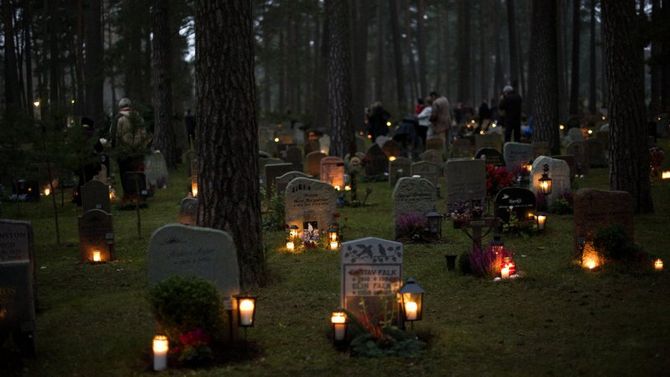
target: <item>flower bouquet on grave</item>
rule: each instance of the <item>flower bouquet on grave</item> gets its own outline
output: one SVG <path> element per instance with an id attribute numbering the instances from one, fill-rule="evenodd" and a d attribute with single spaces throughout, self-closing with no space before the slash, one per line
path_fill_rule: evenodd
<path id="1" fill-rule="evenodd" d="M 503 188 L 511 186 L 514 181 L 514 174 L 510 173 L 504 166 L 496 166 L 492 164 L 486 164 L 486 181 L 487 195 L 492 198 Z"/>
<path id="2" fill-rule="evenodd" d="M 454 229 L 459 229 L 468 224 L 470 221 L 478 219 L 483 215 L 483 208 L 481 205 L 481 201 L 475 200 L 470 200 L 468 201 L 459 201 L 454 204 L 451 211 L 450 210 L 449 216 L 452 220 Z"/>
<path id="3" fill-rule="evenodd" d="M 319 230 L 313 227 L 311 223 L 308 223 L 308 227 L 303 230 L 302 238 L 301 236 L 302 243 L 305 249 L 311 249 L 316 248 L 319 244 L 320 237 Z"/>
<path id="4" fill-rule="evenodd" d="M 399 215 L 396 224 L 396 238 L 399 239 L 415 241 L 422 241 L 427 228 L 428 228 L 428 219 L 423 215 L 416 212 L 410 212 Z"/>

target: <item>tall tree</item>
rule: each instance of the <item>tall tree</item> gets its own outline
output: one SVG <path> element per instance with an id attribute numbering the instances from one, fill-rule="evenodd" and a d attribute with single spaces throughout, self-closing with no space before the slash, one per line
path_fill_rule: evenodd
<path id="1" fill-rule="evenodd" d="M 254 66 L 254 43 L 251 2 L 247 0 L 218 1 L 214 0 L 196 0 L 195 4 L 197 112 L 199 119 L 196 126 L 198 165 L 198 225 L 225 230 L 232 235 L 237 251 L 242 286 L 246 288 L 262 284 L 265 278 L 261 226 L 258 173 L 256 158 L 258 154 L 258 129 L 256 120 Z"/>
<path id="2" fill-rule="evenodd" d="M 500 21 L 500 17 L 494 17 L 494 25 L 493 36 L 495 43 L 495 57 L 494 76 L 494 80 L 493 93 L 495 97 L 499 94 L 503 87 L 504 79 L 501 43 L 500 41 L 501 27 L 502 22 Z M 501 5 L 500 0 L 494 0 L 494 6 L 493 8 L 496 15 L 499 15 L 501 11 Z"/>
<path id="3" fill-rule="evenodd" d="M 364 112 L 366 96 L 368 33 L 368 26 L 373 3 L 365 1 L 364 2 L 352 1 L 352 14 L 350 27 L 357 32 L 351 34 L 352 56 L 352 118 L 354 129 L 362 129 L 364 120 Z"/>
<path id="4" fill-rule="evenodd" d="M 515 9 L 515 4 L 514 0 L 506 0 L 507 10 L 508 31 L 508 35 L 510 59 L 510 81 L 514 86 L 515 82 L 518 85 L 520 77 L 519 54 L 516 26 Z M 519 90 L 519 87 L 514 89 Z"/>
<path id="5" fill-rule="evenodd" d="M 14 32 L 16 29 L 14 26 L 14 16 L 15 10 L 11 1 L 6 0 L 2 2 L 2 13 L 4 45 L 4 71 L 5 93 L 6 111 L 8 116 L 13 112 L 19 111 L 21 104 L 21 96 L 19 86 L 18 68 Z"/>
<path id="6" fill-rule="evenodd" d="M 397 104 L 398 106 L 402 106 L 407 103 L 405 90 L 404 87 L 405 83 L 404 72 L 402 61 L 402 43 L 400 34 L 399 13 L 397 0 L 389 0 L 390 18 L 392 39 L 393 45 L 394 65 L 396 73 L 396 82 Z"/>
<path id="7" fill-rule="evenodd" d="M 533 103 L 535 125 L 533 137 L 534 141 L 548 142 L 553 154 L 560 154 L 560 146 L 558 120 L 558 98 L 557 37 L 557 9 L 555 1 L 533 0 L 532 31 L 533 43 L 531 47 L 533 51 L 535 75 L 533 83 L 535 85 Z"/>
<path id="8" fill-rule="evenodd" d="M 573 6 L 572 13 L 573 17 L 572 22 L 572 45 L 571 68 L 570 93 L 570 99 L 569 112 L 572 116 L 578 114 L 579 110 L 580 65 L 580 46 L 581 10 L 581 0 L 573 0 Z"/>
<path id="9" fill-rule="evenodd" d="M 154 0 L 151 12 L 153 35 L 152 57 L 153 83 L 154 125 L 153 149 L 160 150 L 164 157 L 168 168 L 175 169 L 177 158 L 176 153 L 174 131 L 172 123 L 173 110 L 172 105 L 172 84 L 171 77 L 172 73 L 171 32 L 169 19 L 170 15 L 170 1 Z"/>
<path id="10" fill-rule="evenodd" d="M 325 0 L 325 8 L 329 24 L 330 34 L 328 69 L 328 91 L 331 134 L 330 154 L 343 157 L 348 153 L 356 153 L 353 128 L 351 118 L 351 52 L 349 44 L 350 36 L 348 19 L 349 15 L 349 1 Z"/>
<path id="11" fill-rule="evenodd" d="M 85 114 L 93 119 L 99 125 L 104 124 L 103 96 L 104 80 L 102 20 L 101 11 L 101 0 L 90 0 L 86 9 L 85 24 L 85 46 L 86 56 L 84 69 L 85 83 Z"/>
<path id="12" fill-rule="evenodd" d="M 589 102 L 588 109 L 591 114 L 596 114 L 596 77 L 597 73 L 596 54 L 596 0 L 591 0 L 590 7 L 590 30 L 589 37 L 590 35 L 589 46 L 589 65 L 590 69 L 589 76 Z"/>
<path id="13" fill-rule="evenodd" d="M 384 84 L 384 67 L 385 63 L 384 48 L 385 33 L 384 26 L 384 21 L 383 0 L 377 0 L 377 16 L 376 55 L 375 73 L 374 96 L 374 101 L 379 101 L 383 100 Z M 394 36 L 394 59 L 395 57 L 395 34 Z M 394 9 L 392 6 L 391 11 L 392 13 Z M 391 3 L 394 0 L 390 0 Z"/>
<path id="14" fill-rule="evenodd" d="M 650 187 L 650 169 L 648 145 L 648 131 L 645 121 L 644 93 L 642 80 L 643 60 L 642 40 L 638 21 L 636 17 L 634 0 L 602 0 L 602 18 L 604 30 L 604 54 L 609 93 L 610 143 L 609 155 L 610 159 L 609 181 L 611 190 L 627 191 L 632 195 L 635 211 L 639 213 L 653 212 L 653 205 Z"/>
<path id="15" fill-rule="evenodd" d="M 425 95 L 429 91 L 426 80 L 426 68 L 427 64 L 426 57 L 426 35 L 424 21 L 424 16 L 426 16 L 426 11 L 425 0 L 417 0 L 417 15 L 416 19 L 417 25 L 417 31 L 416 36 L 418 56 L 418 63 L 419 85 L 420 83 L 419 91 L 420 95 Z"/>
<path id="16" fill-rule="evenodd" d="M 651 57 L 650 61 L 651 85 L 650 91 L 651 95 L 649 106 L 650 111 L 655 113 L 661 110 L 661 105 L 662 63 L 660 57 L 660 51 L 661 43 L 658 38 L 652 36 L 651 45 Z M 652 26 L 655 31 L 660 27 L 661 13 L 661 0 L 652 0 Z"/>
<path id="17" fill-rule="evenodd" d="M 471 6 L 465 2 L 458 2 L 458 70 L 459 74 L 457 96 L 457 101 L 463 101 L 468 104 L 471 99 L 471 70 L 470 47 L 470 25 L 471 23 L 469 10 Z"/>

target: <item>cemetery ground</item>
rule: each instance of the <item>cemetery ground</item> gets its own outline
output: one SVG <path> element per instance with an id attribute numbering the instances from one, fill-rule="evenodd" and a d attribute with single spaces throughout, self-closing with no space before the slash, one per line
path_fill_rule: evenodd
<path id="1" fill-rule="evenodd" d="M 606 267 L 599 271 L 585 271 L 571 261 L 574 226 L 571 215 L 550 215 L 545 232 L 528 238 L 504 234 L 505 244 L 513 249 L 518 268 L 526 274 L 522 279 L 499 282 L 467 276 L 446 269 L 445 254 L 459 254 L 467 249 L 471 241 L 448 221 L 443 224 L 443 243 L 405 245 L 403 276 L 416 278 L 426 291 L 424 319 L 413 327 L 430 341 L 421 357 L 354 358 L 334 348 L 329 338 L 329 312 L 338 307 L 340 286 L 339 253 L 315 248 L 298 255 L 280 252 L 285 236 L 283 232 L 265 232 L 269 284 L 252 292 L 258 295 L 256 325 L 248 331 L 248 339 L 260 346 L 263 354 L 252 360 L 201 370 L 170 369 L 164 375 L 228 376 L 336 375 L 464 375 L 595 375 L 667 375 L 670 365 L 670 272 L 626 272 Z M 96 265 L 80 263 L 76 220 L 81 211 L 68 201 L 59 212 L 62 244 L 56 245 L 50 198 L 44 198 L 37 204 L 3 203 L 3 218 L 31 220 L 34 228 L 37 265 L 38 308 L 36 337 L 37 357 L 20 361 L 13 353 L 1 357 L 0 376 L 125 376 L 153 374 L 150 370 L 150 346 L 155 327 L 148 301 L 146 258 L 150 234 L 163 224 L 175 222 L 180 200 L 186 191 L 187 179 L 183 168 L 171 175 L 169 189 L 160 190 L 141 213 L 142 239 L 137 237 L 135 212 L 113 210 L 117 261 Z M 346 240 L 372 236 L 393 240 L 391 188 L 387 182 L 361 183 L 360 193 L 369 187 L 373 190 L 365 207 L 341 209 L 340 223 Z M 670 262 L 670 183 L 653 181 L 653 191 L 656 214 L 635 217 L 635 239 L 649 253 Z M 579 186 L 607 189 L 607 169 L 592 169 L 588 177 L 578 180 Z M 440 199 L 438 209 L 444 212 L 444 199 Z"/>

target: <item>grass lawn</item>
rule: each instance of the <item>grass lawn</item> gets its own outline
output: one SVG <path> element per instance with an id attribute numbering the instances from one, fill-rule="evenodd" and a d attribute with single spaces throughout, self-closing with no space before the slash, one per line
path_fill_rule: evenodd
<path id="1" fill-rule="evenodd" d="M 608 270 L 587 273 L 571 262 L 573 226 L 572 215 L 550 215 L 546 233 L 529 238 L 505 236 L 503 241 L 515 251 L 517 266 L 527 275 L 522 279 L 498 283 L 446 271 L 445 253 L 461 253 L 469 247 L 468 237 L 445 222 L 445 243 L 425 245 L 405 245 L 404 277 L 415 277 L 426 290 L 424 320 L 416 324 L 416 329 L 433 334 L 428 348 L 420 358 L 354 358 L 334 350 L 328 338 L 330 311 L 338 306 L 340 277 L 339 254 L 316 249 L 297 256 L 278 252 L 284 236 L 280 231 L 265 234 L 270 283 L 256 292 L 259 296 L 256 326 L 247 335 L 261 346 L 264 355 L 252 361 L 230 364 L 220 368 L 200 370 L 169 370 L 162 375 L 217 376 L 353 376 L 358 375 L 397 376 L 541 376 L 578 375 L 601 376 L 649 376 L 670 375 L 670 272 L 624 273 Z M 68 202 L 60 211 L 62 245 L 57 246 L 49 200 L 35 204 L 4 203 L 2 217 L 33 221 L 38 272 L 37 358 L 14 362 L 7 372 L 0 369 L 0 376 L 128 376 L 150 374 L 147 362 L 154 325 L 147 300 L 146 254 L 151 233 L 160 226 L 174 221 L 188 182 L 183 168 L 172 174 L 169 189 L 159 191 L 142 213 L 142 239 L 137 238 L 135 212 L 113 210 L 118 260 L 104 265 L 79 264 L 77 217 L 81 210 Z M 391 188 L 387 183 L 362 184 L 373 189 L 367 208 L 342 208 L 343 233 L 347 240 L 368 236 L 392 239 Z M 653 182 L 655 214 L 635 217 L 635 239 L 650 253 L 660 256 L 670 265 L 670 182 Z M 580 187 L 607 188 L 607 169 L 592 169 L 590 176 L 579 181 Z"/>

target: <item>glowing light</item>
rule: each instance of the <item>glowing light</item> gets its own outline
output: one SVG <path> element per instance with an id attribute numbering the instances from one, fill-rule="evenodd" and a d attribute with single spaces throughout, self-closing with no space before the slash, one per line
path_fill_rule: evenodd
<path id="1" fill-rule="evenodd" d="M 593 130 L 590 129 L 587 131 L 589 135 L 593 134 Z"/>
<path id="2" fill-rule="evenodd" d="M 159 371 L 167 369 L 167 354 L 169 349 L 168 340 L 166 336 L 162 335 L 156 335 L 153 339 L 152 349 L 154 354 L 153 367 L 155 371 Z"/>
<path id="3" fill-rule="evenodd" d="M 485 134 L 484 130 L 480 130 L 479 134 L 480 132 L 480 135 L 484 135 Z"/>
<path id="4" fill-rule="evenodd" d="M 75 99 L 72 99 L 71 102 L 71 104 L 75 104 Z"/>
<path id="5" fill-rule="evenodd" d="M 280 139 L 277 137 L 275 139 L 274 137 L 274 142 L 277 143 L 278 143 Z"/>
<path id="6" fill-rule="evenodd" d="M 392 125 L 393 124 L 389 121 L 387 121 L 386 125 L 388 126 L 386 127 L 391 127 Z"/>
<path id="7" fill-rule="evenodd" d="M 389 159 L 389 161 L 393 162 L 394 161 L 397 159 L 395 156 L 390 156 Z"/>
<path id="8" fill-rule="evenodd" d="M 286 244 L 286 248 L 291 251 L 294 251 L 295 249 L 295 245 L 293 241 L 287 241 Z"/>
<path id="9" fill-rule="evenodd" d="M 345 191 L 351 191 L 351 186 L 349 185 L 345 185 Z"/>
<path id="10" fill-rule="evenodd" d="M 49 196 L 51 192 L 50 186 L 49 188 L 48 186 L 44 188 L 43 192 L 44 196 Z"/>
<path id="11" fill-rule="evenodd" d="M 565 127 L 562 123 L 561 125 L 560 123 L 559 128 L 561 131 L 565 129 Z"/>
<path id="12" fill-rule="evenodd" d="M 508 279 L 510 276 L 510 268 L 506 266 L 501 268 L 501 278 L 504 279 Z"/>
<path id="13" fill-rule="evenodd" d="M 667 180 L 665 179 L 670 179 L 670 171 L 663 171 L 661 174 L 661 179 Z"/>
<path id="14" fill-rule="evenodd" d="M 538 230 L 544 230 L 547 218 L 547 216 L 545 215 L 538 215 L 537 218 Z"/>
<path id="15" fill-rule="evenodd" d="M 367 138 L 371 140 L 372 139 L 372 135 L 370 133 L 369 135 L 368 133 Z"/>
<path id="16" fill-rule="evenodd" d="M 94 252 L 93 250 L 92 256 L 93 262 L 98 263 L 102 261 L 101 252 L 97 250 L 95 250 Z"/>
<path id="17" fill-rule="evenodd" d="M 239 305 L 240 325 L 245 326 L 251 326 L 253 322 L 253 313 L 255 309 L 255 303 L 253 299 L 245 298 L 241 299 Z"/>
<path id="18" fill-rule="evenodd" d="M 656 271 L 660 271 L 663 270 L 664 264 L 663 266 L 663 261 L 659 258 L 654 261 L 654 268 Z"/>
<path id="19" fill-rule="evenodd" d="M 33 102 L 33 106 L 37 108 L 40 106 L 40 100 L 38 100 L 40 99 L 36 100 Z"/>
<path id="20" fill-rule="evenodd" d="M 591 242 L 587 242 L 584 247 L 582 254 L 582 266 L 587 269 L 592 270 L 602 264 L 601 258 L 600 256 Z"/>
<path id="21" fill-rule="evenodd" d="M 418 307 L 417 303 L 413 301 L 407 301 L 405 304 L 405 316 L 406 320 L 411 321 L 415 320 L 417 319 Z"/>
<path id="22" fill-rule="evenodd" d="M 330 249 L 334 251 L 339 249 L 339 242 L 335 240 L 330 242 Z"/>
<path id="23" fill-rule="evenodd" d="M 332 313 L 331 318 L 331 323 L 334 329 L 334 341 L 340 341 L 344 340 L 346 333 L 346 319 L 347 321 L 346 313 L 337 311 Z"/>
<path id="24" fill-rule="evenodd" d="M 605 118 L 607 117 L 603 116 L 600 118 L 604 121 L 607 119 Z"/>
<path id="25" fill-rule="evenodd" d="M 197 197 L 198 193 L 198 183 L 195 181 L 193 181 L 191 185 L 191 193 L 193 197 Z"/>

